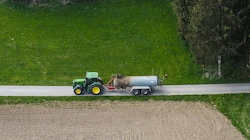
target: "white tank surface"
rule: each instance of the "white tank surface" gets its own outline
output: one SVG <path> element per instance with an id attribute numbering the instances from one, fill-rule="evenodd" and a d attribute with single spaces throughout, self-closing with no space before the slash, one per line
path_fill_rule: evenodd
<path id="1" fill-rule="evenodd" d="M 161 85 L 160 84 L 160 81 L 157 76 L 124 76 L 124 77 L 117 75 L 119 76 L 116 76 L 113 80 L 113 86 L 116 88 L 123 88 L 135 86 L 148 86 L 152 87 Z"/>

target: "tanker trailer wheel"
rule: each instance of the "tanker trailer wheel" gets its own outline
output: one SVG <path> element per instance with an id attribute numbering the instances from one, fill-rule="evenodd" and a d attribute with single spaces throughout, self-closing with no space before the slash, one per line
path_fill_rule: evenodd
<path id="1" fill-rule="evenodd" d="M 90 85 L 89 92 L 95 95 L 98 95 L 102 93 L 102 86 L 97 84 L 93 84 L 95 85 Z"/>
<path id="2" fill-rule="evenodd" d="M 141 92 L 143 95 L 147 95 L 151 92 L 147 89 L 142 89 Z"/>
<path id="3" fill-rule="evenodd" d="M 140 94 L 140 90 L 138 89 L 133 89 L 132 92 L 134 95 L 139 95 Z"/>
<path id="4" fill-rule="evenodd" d="M 77 95 L 79 95 L 83 93 L 83 89 L 82 86 L 78 85 L 74 88 L 74 93 Z"/>

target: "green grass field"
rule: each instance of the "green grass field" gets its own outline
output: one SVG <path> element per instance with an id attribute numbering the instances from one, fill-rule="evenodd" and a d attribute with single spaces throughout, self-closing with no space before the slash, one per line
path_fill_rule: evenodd
<path id="1" fill-rule="evenodd" d="M 83 3 L 72 5 L 63 5 L 56 3 L 43 7 L 24 7 L 16 5 L 10 3 L 0 4 L 0 72 L 0 85 L 71 85 L 73 79 L 84 77 L 86 71 L 97 71 L 106 83 L 109 79 L 109 76 L 114 73 L 121 73 L 125 75 L 156 75 L 160 77 L 167 73 L 169 77 L 163 82 L 166 84 L 187 84 L 214 83 L 219 81 L 206 80 L 202 78 L 202 69 L 192 61 L 192 56 L 185 44 L 180 38 L 177 33 L 177 20 L 170 2 L 162 0 L 148 1 L 105 0 L 88 3 Z M 237 95 L 172 96 L 146 97 L 86 97 L 82 98 L 76 97 L 0 97 L 0 104 L 27 103 L 41 103 L 45 101 L 62 100 L 66 101 L 107 100 L 123 100 L 130 101 L 139 100 L 143 101 L 152 99 L 157 100 L 200 101 L 209 103 L 213 105 L 230 119 L 233 123 L 246 137 L 250 139 L 250 121 L 249 117 L 250 103 L 249 105 L 250 97 L 247 93 Z"/>
<path id="2" fill-rule="evenodd" d="M 110 75 L 114 73 L 121 73 L 125 75 L 157 75 L 161 78 L 166 72 L 170 77 L 164 84 L 202 83 L 201 76 L 202 73 L 200 67 L 193 63 L 190 52 L 181 40 L 177 33 L 176 17 L 173 13 L 172 7 L 168 1 L 142 2 L 139 1 L 129 2 L 125 1 L 83 3 L 65 6 L 59 5 L 53 5 L 50 7 L 23 7 L 11 5 L 0 5 L 0 15 L 1 19 L 0 29 L 1 33 L 0 40 L 0 49 L 1 69 L 0 84 L 31 85 L 71 85 L 72 79 L 85 76 L 85 71 L 98 71 L 105 82 L 109 80 Z"/>

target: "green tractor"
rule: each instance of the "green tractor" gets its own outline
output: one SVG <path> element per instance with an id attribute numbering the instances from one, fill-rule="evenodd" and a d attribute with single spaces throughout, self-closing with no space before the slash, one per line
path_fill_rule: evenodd
<path id="1" fill-rule="evenodd" d="M 98 76 L 98 72 L 86 72 L 86 78 L 80 79 L 74 79 L 73 82 L 73 89 L 75 94 L 78 95 L 82 94 L 84 92 L 90 93 L 96 95 L 98 95 L 102 93 L 102 90 L 103 86 L 102 88 L 103 83 L 102 79 L 99 77 Z"/>

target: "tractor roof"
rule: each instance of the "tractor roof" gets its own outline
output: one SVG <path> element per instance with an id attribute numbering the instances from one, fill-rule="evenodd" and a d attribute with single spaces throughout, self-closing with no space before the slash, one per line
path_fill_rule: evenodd
<path id="1" fill-rule="evenodd" d="M 98 72 L 86 72 L 86 78 L 90 78 L 88 79 L 94 78 L 98 78 Z"/>

